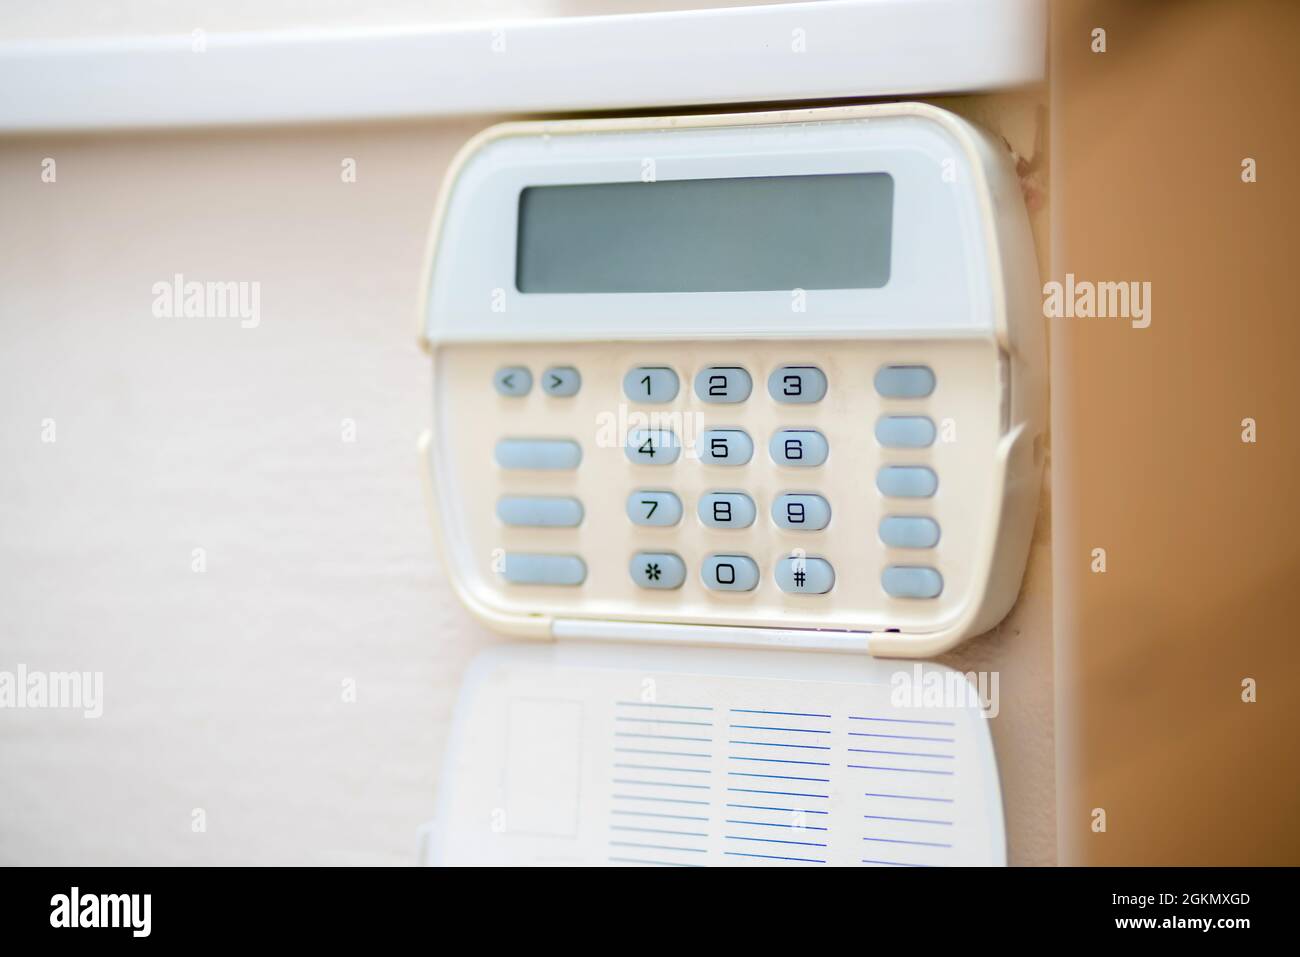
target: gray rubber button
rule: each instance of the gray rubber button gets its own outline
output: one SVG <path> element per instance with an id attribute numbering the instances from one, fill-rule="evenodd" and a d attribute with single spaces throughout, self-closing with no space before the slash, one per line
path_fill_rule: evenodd
<path id="1" fill-rule="evenodd" d="M 706 464 L 729 466 L 740 466 L 749 462 L 753 454 L 753 444 L 748 434 L 742 430 L 730 429 L 710 429 L 703 432 L 697 444 L 697 451 L 700 461 Z"/>
<path id="2" fill-rule="evenodd" d="M 705 586 L 713 590 L 746 592 L 752 590 L 757 586 L 759 578 L 759 568 L 752 558 L 744 555 L 721 554 L 708 556 L 701 569 L 701 578 Z"/>
<path id="3" fill-rule="evenodd" d="M 695 393 L 701 401 L 711 403 L 739 403 L 748 399 L 752 390 L 752 380 L 748 372 L 741 367 L 716 366 L 704 368 L 697 373 L 694 382 Z"/>
<path id="4" fill-rule="evenodd" d="M 581 558 L 571 555 L 532 553 L 506 553 L 503 575 L 506 581 L 512 584 L 528 585 L 573 586 L 582 584 L 586 576 L 586 567 Z"/>
<path id="5" fill-rule="evenodd" d="M 550 367 L 543 372 L 541 383 L 543 391 L 547 394 L 556 397 L 569 397 L 577 394 L 581 386 L 581 376 L 577 369 L 572 367 Z"/>
<path id="6" fill-rule="evenodd" d="M 628 460 L 636 464 L 659 465 L 669 465 L 677 461 L 681 450 L 677 435 L 670 430 L 633 429 L 629 433 L 625 451 Z"/>
<path id="7" fill-rule="evenodd" d="M 793 594 L 824 594 L 830 591 L 835 581 L 834 572 L 829 562 L 820 558 L 809 558 L 789 557 L 777 561 L 775 578 L 782 591 Z"/>
<path id="8" fill-rule="evenodd" d="M 824 464 L 828 454 L 828 443 L 823 434 L 814 430 L 797 430 L 789 429 L 776 431 L 770 440 L 769 449 L 773 461 L 777 464 L 798 467 L 815 467 Z"/>
<path id="9" fill-rule="evenodd" d="M 752 525 L 756 517 L 756 508 L 753 500 L 747 494 L 736 492 L 716 492 L 703 495 L 698 504 L 698 516 L 706 526 L 717 528 L 746 528 Z"/>
<path id="10" fill-rule="evenodd" d="M 630 401 L 656 404 L 668 402 L 676 398 L 679 391 L 679 380 L 677 375 L 672 369 L 665 367 L 635 367 L 624 376 L 623 385 L 625 395 Z"/>
<path id="11" fill-rule="evenodd" d="M 634 524 L 645 526 L 674 526 L 680 521 L 683 513 L 682 503 L 676 494 L 668 491 L 636 490 L 629 495 L 626 506 L 627 515 Z"/>
<path id="12" fill-rule="evenodd" d="M 527 368 L 520 366 L 509 366 L 498 369 L 493 378 L 494 386 L 499 394 L 510 397 L 520 397 L 526 395 L 532 387 L 532 375 Z"/>
<path id="13" fill-rule="evenodd" d="M 902 548 L 932 548 L 938 543 L 940 536 L 940 528 L 933 519 L 926 517 L 891 516 L 882 520 L 879 530 L 880 539 L 886 546 Z"/>
<path id="14" fill-rule="evenodd" d="M 781 528 L 793 530 L 815 531 L 824 529 L 828 525 L 831 515 L 829 503 L 821 495 L 789 493 L 778 496 L 773 502 L 771 513 L 774 523 Z"/>
<path id="15" fill-rule="evenodd" d="M 768 380 L 769 395 L 777 402 L 792 404 L 808 404 L 820 401 L 825 395 L 827 388 L 827 381 L 823 372 L 815 366 L 782 366 L 772 372 Z"/>
<path id="16" fill-rule="evenodd" d="M 531 496 L 506 496 L 498 500 L 496 510 L 499 519 L 506 525 L 521 527 L 574 527 L 580 524 L 584 516 L 584 508 L 578 499 L 569 497 Z"/>
<path id="17" fill-rule="evenodd" d="M 892 597 L 911 599 L 929 599 L 937 597 L 942 591 L 943 583 L 941 575 L 934 568 L 918 566 L 896 566 L 887 566 L 882 574 L 882 585 L 886 593 Z"/>
<path id="18" fill-rule="evenodd" d="M 495 457 L 498 465 L 507 469 L 563 470 L 574 469 L 580 464 L 582 457 L 581 447 L 575 441 L 564 439 L 502 439 L 496 444 Z"/>
<path id="19" fill-rule="evenodd" d="M 875 436 L 880 445 L 890 448 L 921 448 L 930 446 L 934 442 L 936 434 L 935 425 L 930 418 L 922 416 L 889 416 L 878 419 L 875 428 Z"/>
<path id="20" fill-rule="evenodd" d="M 877 487 L 883 495 L 891 497 L 916 498 L 926 498 L 934 495 L 938 485 L 937 476 L 931 469 L 923 467 L 901 466 L 890 466 L 881 469 L 877 477 Z"/>
<path id="21" fill-rule="evenodd" d="M 674 553 L 650 552 L 638 552 L 633 557 L 629 565 L 629 572 L 634 582 L 641 588 L 667 590 L 679 588 L 685 580 L 686 568 L 681 558 Z"/>
<path id="22" fill-rule="evenodd" d="M 919 398 L 928 396 L 933 392 L 935 385 L 935 375 L 929 367 L 920 365 L 883 366 L 874 376 L 874 383 L 877 393 L 883 397 L 892 398 Z"/>

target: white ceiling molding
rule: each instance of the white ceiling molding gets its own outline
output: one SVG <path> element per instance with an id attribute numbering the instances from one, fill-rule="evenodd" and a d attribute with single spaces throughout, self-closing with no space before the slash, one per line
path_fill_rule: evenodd
<path id="1" fill-rule="evenodd" d="M 385 119 L 461 114 L 559 112 L 963 92 L 1020 86 L 1041 81 L 1045 68 L 1046 12 L 1040 0 L 837 0 L 750 7 L 445 26 L 248 32 L 103 39 L 32 40 L 0 43 L 0 132 L 22 132 Z"/>

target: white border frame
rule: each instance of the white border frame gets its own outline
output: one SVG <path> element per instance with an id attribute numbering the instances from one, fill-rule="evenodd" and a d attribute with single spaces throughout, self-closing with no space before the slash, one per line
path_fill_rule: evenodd
<path id="1" fill-rule="evenodd" d="M 321 29 L 12 41 L 0 43 L 0 133 L 410 118 L 442 115 L 601 110 L 968 92 L 1038 83 L 1045 74 L 1046 10 L 1042 0 L 830 0 L 807 3 L 490 23 L 325 30 Z"/>

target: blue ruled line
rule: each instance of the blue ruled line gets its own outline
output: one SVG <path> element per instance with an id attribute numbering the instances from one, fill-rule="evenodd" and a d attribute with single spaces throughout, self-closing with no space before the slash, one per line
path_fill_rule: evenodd
<path id="1" fill-rule="evenodd" d="M 865 792 L 863 796 L 881 798 L 925 801 L 929 802 L 948 803 L 954 803 L 954 799 L 941 797 L 908 795 L 892 794 Z"/>
<path id="2" fill-rule="evenodd" d="M 728 792 L 743 793 L 768 794 L 782 796 L 795 796 L 822 799 L 828 799 L 830 795 L 818 794 L 813 794 L 801 792 L 789 792 L 769 790 L 738 788 L 727 788 Z"/>
<path id="3" fill-rule="evenodd" d="M 715 709 L 711 706 L 691 706 L 675 704 L 665 704 L 641 702 L 617 701 L 615 704 L 622 707 L 639 707 L 669 709 L 711 711 Z"/>
<path id="4" fill-rule="evenodd" d="M 825 864 L 826 860 L 787 856 L 771 855 L 728 851 L 723 853 L 727 856 L 733 856 L 779 860 L 803 862 Z"/>
<path id="5" fill-rule="evenodd" d="M 897 839 L 890 839 L 866 836 L 862 838 L 864 841 L 895 844 L 919 846 L 945 848 L 950 848 L 954 845 L 950 843 L 933 842 Z"/>
<path id="6" fill-rule="evenodd" d="M 725 835 L 725 839 L 787 845 L 813 847 L 819 847 L 823 848 L 827 846 L 825 843 L 805 842 L 799 841 L 790 841 L 775 839 L 736 836 L 734 835 Z"/>
<path id="7" fill-rule="evenodd" d="M 955 776 L 955 772 L 943 770 L 918 769 L 902 768 L 882 766 L 871 766 L 848 764 L 846 768 L 889 771 L 893 772 L 912 773 L 946 776 Z"/>
<path id="8" fill-rule="evenodd" d="M 928 725 L 936 725 L 954 727 L 956 723 L 952 721 L 934 720 L 908 719 L 875 717 L 853 716 L 849 716 L 849 720 L 915 724 Z"/>

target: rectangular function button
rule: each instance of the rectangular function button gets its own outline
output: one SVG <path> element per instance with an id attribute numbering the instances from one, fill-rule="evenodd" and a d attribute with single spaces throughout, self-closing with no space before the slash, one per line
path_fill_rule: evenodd
<path id="1" fill-rule="evenodd" d="M 905 466 L 890 466 L 880 469 L 877 478 L 877 487 L 882 494 L 889 497 L 918 498 L 927 498 L 933 496 L 937 489 L 937 475 L 930 469 L 925 467 Z"/>
<path id="2" fill-rule="evenodd" d="M 779 496 L 774 500 L 771 511 L 773 520 L 777 526 L 785 529 L 807 531 L 823 530 L 828 524 L 831 516 L 830 507 L 826 499 L 819 495 L 788 493 Z"/>
<path id="3" fill-rule="evenodd" d="M 753 500 L 748 495 L 738 492 L 712 492 L 702 496 L 698 505 L 698 514 L 701 521 L 707 526 L 715 528 L 746 528 L 752 525 L 756 517 L 756 508 Z"/>
<path id="4" fill-rule="evenodd" d="M 942 591 L 943 581 L 938 571 L 931 567 L 894 565 L 886 567 L 882 574 L 882 586 L 887 594 L 895 598 L 918 599 L 929 599 L 937 597 Z"/>
<path id="5" fill-rule="evenodd" d="M 753 559 L 744 555 L 720 554 L 707 557 L 701 569 L 701 578 L 706 587 L 712 590 L 734 591 L 745 592 L 753 590 L 758 585 L 759 575 L 758 567 Z"/>
<path id="6" fill-rule="evenodd" d="M 629 432 L 625 450 L 628 460 L 636 464 L 659 465 L 668 465 L 676 462 L 680 454 L 680 445 L 676 434 L 670 430 L 634 429 Z"/>
<path id="7" fill-rule="evenodd" d="M 623 382 L 624 393 L 630 401 L 655 404 L 669 402 L 676 398 L 679 390 L 679 380 L 677 374 L 669 367 L 635 367 L 626 373 Z"/>
<path id="8" fill-rule="evenodd" d="M 929 367 L 921 365 L 893 365 L 883 367 L 875 374 L 874 385 L 877 393 L 883 397 L 892 398 L 920 398 L 929 396 L 935 388 L 935 375 Z"/>
<path id="9" fill-rule="evenodd" d="M 887 416 L 878 419 L 875 428 L 875 436 L 880 445 L 889 448 L 923 448 L 932 445 L 936 436 L 935 425 L 930 418 L 923 416 Z"/>
<path id="10" fill-rule="evenodd" d="M 681 519 L 683 512 L 682 504 L 678 496 L 669 491 L 647 490 L 636 490 L 629 495 L 626 506 L 627 515 L 634 524 L 645 526 L 667 527 L 676 525 Z"/>
<path id="11" fill-rule="evenodd" d="M 776 431 L 770 440 L 769 449 L 772 460 L 777 464 L 798 467 L 814 467 L 822 465 L 828 456 L 828 444 L 823 434 L 814 430 L 794 429 Z"/>
<path id="12" fill-rule="evenodd" d="M 711 403 L 739 403 L 748 399 L 752 390 L 752 380 L 748 372 L 741 367 L 715 366 L 704 368 L 697 373 L 694 382 L 694 388 L 697 396 L 701 401 Z"/>
<path id="13" fill-rule="evenodd" d="M 882 543 L 890 547 L 907 548 L 932 548 L 938 543 L 940 536 L 940 529 L 937 523 L 931 518 L 919 516 L 890 516 L 882 520 L 879 530 L 879 535 Z"/>
<path id="14" fill-rule="evenodd" d="M 819 402 L 825 395 L 827 388 L 826 375 L 816 366 L 792 366 L 781 366 L 772 372 L 768 380 L 769 395 L 777 402 L 791 404 L 809 404 Z"/>
<path id="15" fill-rule="evenodd" d="M 742 430 L 730 429 L 709 429 L 702 433 L 697 444 L 697 453 L 700 461 L 706 464 L 729 466 L 740 466 L 749 462 L 753 453 L 753 444 L 748 434 Z"/>
<path id="16" fill-rule="evenodd" d="M 830 591 L 834 584 L 835 578 L 834 572 L 829 562 L 821 558 L 803 557 L 787 557 L 778 561 L 775 576 L 778 584 L 782 591 L 793 594 L 824 594 Z"/>
<path id="17" fill-rule="evenodd" d="M 496 445 L 495 458 L 499 466 L 508 469 L 555 470 L 574 469 L 581 463 L 582 451 L 577 442 L 565 439 L 501 439 Z"/>
<path id="18" fill-rule="evenodd" d="M 506 496 L 498 500 L 496 510 L 499 520 L 508 526 L 527 527 L 573 527 L 581 524 L 584 514 L 583 506 L 576 498 L 541 496 Z"/>
<path id="19" fill-rule="evenodd" d="M 650 552 L 638 552 L 632 558 L 629 565 L 629 572 L 634 582 L 640 587 L 648 589 L 665 590 L 677 589 L 683 584 L 686 572 L 685 565 L 680 557 L 672 553 Z"/>
<path id="20" fill-rule="evenodd" d="M 508 583 L 524 585 L 573 586 L 582 584 L 586 576 L 586 566 L 582 559 L 573 555 L 534 553 L 506 553 L 505 558 L 503 576 Z"/>

